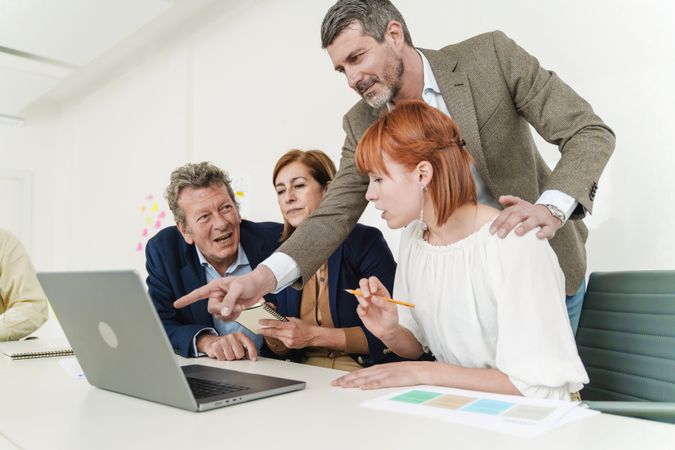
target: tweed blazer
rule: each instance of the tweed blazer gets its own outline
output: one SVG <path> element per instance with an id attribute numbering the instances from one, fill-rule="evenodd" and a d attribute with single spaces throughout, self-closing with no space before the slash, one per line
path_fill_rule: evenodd
<path id="1" fill-rule="evenodd" d="M 566 291 L 569 296 L 577 291 L 586 272 L 585 243 L 588 231 L 580 219 L 592 210 L 600 176 L 614 148 L 615 138 L 613 132 L 593 111 L 590 105 L 559 78 L 555 73 L 542 68 L 537 60 L 500 31 L 480 35 L 437 51 L 420 49 L 427 58 L 451 116 L 457 123 L 475 161 L 476 167 L 494 198 L 510 194 L 534 203 L 543 191 L 554 188 L 575 198 L 580 203 L 571 217 L 550 242 L 557 255 L 566 279 Z M 368 178 L 356 171 L 354 155 L 358 141 L 370 125 L 386 112 L 386 108 L 374 109 L 361 100 L 342 118 L 346 135 L 339 170 L 320 207 L 278 250 L 291 256 L 298 264 L 304 281 L 309 278 L 349 233 L 367 204 L 364 196 L 368 182 Z M 562 157 L 552 172 L 539 153 L 530 130 L 530 124 L 548 142 L 558 146 Z"/>

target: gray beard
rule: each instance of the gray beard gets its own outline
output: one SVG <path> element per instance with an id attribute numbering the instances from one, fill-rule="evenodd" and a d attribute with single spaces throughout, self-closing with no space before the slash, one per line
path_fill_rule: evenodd
<path id="1" fill-rule="evenodd" d="M 364 101 L 370 106 L 375 109 L 381 108 L 394 99 L 399 94 L 401 86 L 401 81 L 404 71 L 404 66 L 402 60 L 399 60 L 397 65 L 393 71 L 385 72 L 382 82 L 383 86 L 382 92 L 378 95 L 367 96 L 363 96 Z"/>
<path id="2" fill-rule="evenodd" d="M 381 93 L 379 95 L 365 96 L 363 98 L 364 100 L 371 108 L 378 109 L 382 107 L 392 100 L 391 99 L 395 97 L 393 90 L 390 86 L 384 86 Z"/>

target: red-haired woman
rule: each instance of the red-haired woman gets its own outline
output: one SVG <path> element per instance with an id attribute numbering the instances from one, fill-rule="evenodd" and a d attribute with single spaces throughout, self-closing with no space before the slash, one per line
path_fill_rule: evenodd
<path id="1" fill-rule="evenodd" d="M 536 229 L 521 237 L 512 233 L 503 239 L 489 233 L 490 224 L 500 211 L 477 203 L 474 184 L 470 171 L 471 156 L 465 148 L 457 127 L 450 118 L 421 101 L 402 102 L 367 130 L 357 148 L 356 159 L 359 170 L 369 175 L 370 183 L 366 196 L 382 214 L 390 228 L 406 227 L 402 234 L 393 297 L 417 304 L 414 309 L 393 305 L 378 298 L 391 295 L 375 277 L 361 280 L 358 312 L 366 327 L 394 352 L 405 358 L 417 359 L 428 347 L 438 362 L 401 362 L 360 370 L 335 380 L 334 384 L 345 387 L 374 388 L 426 384 L 534 397 L 562 399 L 574 398 L 588 378 L 577 352 L 565 305 L 564 278 L 555 254 L 546 240 L 536 239 Z"/>

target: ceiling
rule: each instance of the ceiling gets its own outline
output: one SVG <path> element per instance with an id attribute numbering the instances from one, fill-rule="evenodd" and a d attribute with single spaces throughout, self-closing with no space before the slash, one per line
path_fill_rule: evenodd
<path id="1" fill-rule="evenodd" d="M 98 67 L 97 73 L 106 72 L 108 55 L 115 54 L 116 61 L 132 50 L 159 38 L 171 30 L 215 8 L 222 12 L 226 4 L 232 5 L 241 2 L 225 0 L 0 0 L 0 123 L 21 124 L 25 109 L 51 92 L 58 91 L 59 86 L 72 86 L 77 79 L 91 67 Z M 212 12 L 206 16 L 214 17 Z"/>

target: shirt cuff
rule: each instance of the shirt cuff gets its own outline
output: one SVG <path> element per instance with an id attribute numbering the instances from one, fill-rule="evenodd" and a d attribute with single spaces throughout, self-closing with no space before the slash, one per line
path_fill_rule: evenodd
<path id="1" fill-rule="evenodd" d="M 565 193 L 557 190 L 548 190 L 543 192 L 535 204 L 549 204 L 555 206 L 562 211 L 565 217 L 565 222 L 567 221 L 577 206 L 578 204 L 577 200 Z"/>
<path id="2" fill-rule="evenodd" d="M 362 328 L 358 327 L 351 327 L 347 328 L 343 328 L 346 338 L 346 342 L 345 353 L 350 354 L 360 354 L 364 355 L 369 353 L 368 342 L 366 338 L 365 334 Z"/>
<path id="3" fill-rule="evenodd" d="M 274 275 L 277 281 L 276 289 L 272 292 L 275 294 L 284 289 L 290 285 L 301 276 L 300 268 L 294 260 L 290 256 L 280 252 L 275 252 L 261 263 L 270 269 Z"/>
<path id="4" fill-rule="evenodd" d="M 215 329 L 211 328 L 204 328 L 196 333 L 193 338 L 192 345 L 193 350 L 193 354 L 197 357 L 205 356 L 206 354 L 198 351 L 196 345 L 196 341 L 197 337 L 203 334 L 207 334 L 211 335 L 218 336 L 218 334 Z"/>

